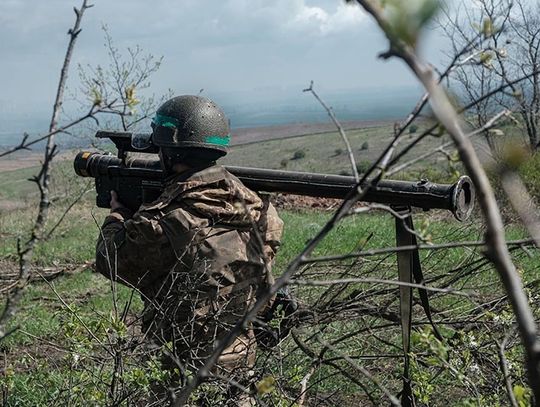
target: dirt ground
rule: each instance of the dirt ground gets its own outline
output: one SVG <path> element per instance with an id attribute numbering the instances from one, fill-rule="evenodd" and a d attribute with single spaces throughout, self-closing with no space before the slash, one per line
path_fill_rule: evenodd
<path id="1" fill-rule="evenodd" d="M 338 208 L 343 201 L 342 199 L 338 199 L 315 197 L 279 193 L 277 194 L 272 194 L 271 202 L 278 209 L 294 210 L 309 209 L 313 209 L 323 211 L 332 211 Z M 356 207 L 366 206 L 364 202 L 357 202 Z"/>

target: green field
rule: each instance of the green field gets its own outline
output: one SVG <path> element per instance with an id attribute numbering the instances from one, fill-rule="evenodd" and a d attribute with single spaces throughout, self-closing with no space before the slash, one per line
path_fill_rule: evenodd
<path id="1" fill-rule="evenodd" d="M 140 299 L 127 288 L 118 287 L 117 301 L 113 301 L 111 286 L 105 278 L 87 270 L 59 278 L 50 283 L 36 282 L 28 289 L 14 325 L 21 329 L 2 343 L 10 373 L 6 380 L 9 387 L 8 405 L 73 405 L 83 405 L 83 399 L 106 404 L 107 394 L 101 382 L 109 380 L 112 366 L 104 363 L 108 347 L 136 330 L 135 318 L 141 307 Z M 490 324 L 495 317 L 493 311 L 474 312 L 478 302 L 498 298 L 503 294 L 490 267 L 484 266 L 472 273 L 467 266 L 459 267 L 460 262 L 471 263 L 473 258 L 481 257 L 465 249 L 455 249 L 421 254 L 426 276 L 433 286 L 443 286 L 461 272 L 464 279 L 454 284 L 455 288 L 470 294 L 471 298 L 447 295 L 433 295 L 432 303 L 443 331 L 452 345 L 443 345 L 459 373 L 460 383 L 452 372 L 442 374 L 437 370 L 449 362 L 437 356 L 441 349 L 431 349 L 429 340 L 438 344 L 425 324 L 425 317 L 420 309 L 416 309 L 415 347 L 419 384 L 431 390 L 422 392 L 423 399 L 433 401 L 436 394 L 451 398 L 459 395 L 464 400 L 470 399 L 469 381 L 475 378 L 471 366 L 475 365 L 474 355 L 463 360 L 463 352 L 475 352 L 469 342 L 480 340 L 488 342 L 500 334 L 483 329 L 456 328 L 453 319 L 469 317 L 474 314 L 478 324 Z M 369 307 L 380 307 L 386 302 L 386 312 L 397 313 L 397 288 L 383 284 L 360 283 L 348 285 L 338 296 L 335 289 L 292 285 L 304 305 L 316 310 L 321 319 L 326 320 L 332 307 L 325 310 L 319 301 L 335 295 L 342 299 L 353 292 L 362 292 L 363 299 L 336 318 L 322 324 L 311 321 L 299 330 L 301 336 L 307 338 L 317 331 L 319 341 L 337 341 L 346 334 L 370 327 L 372 335 L 356 335 L 337 345 L 332 354 L 347 353 L 371 370 L 394 392 L 399 391 L 399 332 L 396 325 L 382 329 L 378 328 L 384 320 L 368 312 Z M 95 240 L 98 232 L 89 206 L 85 206 L 69 215 L 66 229 L 42 245 L 36 253 L 36 264 L 44 266 L 92 261 Z M 348 253 L 354 250 L 386 247 L 394 244 L 393 221 L 388 215 L 380 214 L 349 218 L 326 238 L 314 255 L 319 256 Z M 299 271 L 300 279 L 327 280 L 343 275 L 367 278 L 396 279 L 395 255 L 386 255 L 305 268 Z M 329 217 L 329 213 L 285 211 L 281 214 L 286 224 L 283 244 L 276 261 L 275 273 L 279 274 L 308 239 L 314 235 Z M 283 355 L 269 362 L 267 353 L 261 353 L 261 377 L 274 376 L 292 391 L 299 389 L 299 381 L 307 372 L 310 360 L 296 348 L 289 337 L 279 346 Z M 449 220 L 430 223 L 428 214 L 418 214 L 417 220 L 435 243 L 447 241 L 449 236 L 459 241 L 479 238 L 475 225 L 461 226 Z M 338 391 L 336 397 L 346 405 L 356 405 L 352 400 L 359 398 L 365 400 L 362 389 L 349 383 L 344 387 L 343 378 L 335 377 L 335 370 L 323 366 L 318 374 L 331 376 L 316 387 L 317 391 L 326 395 Z M 527 280 L 533 281 L 538 279 L 538 255 L 531 258 L 516 253 L 516 259 Z M 4 267 L 14 261 L 13 240 L 7 240 L 3 246 Z M 114 302 L 121 309 L 131 302 L 126 321 L 119 325 L 114 309 Z M 499 386 L 490 387 L 487 374 L 483 385 L 495 390 L 486 400 L 500 400 L 504 392 Z M 501 306 L 498 313 L 504 319 L 504 327 L 511 327 L 512 316 L 507 306 Z M 125 362 L 133 368 L 137 356 L 126 351 Z M 74 380 L 82 382 L 75 393 L 65 393 Z M 130 375 L 124 386 L 131 388 L 139 383 Z M 11 224 L 4 230 L 8 233 L 15 232 L 22 225 Z M 378 400 L 381 396 L 367 380 L 366 385 Z M 96 337 L 112 343 L 105 346 L 96 342 Z M 512 230 L 510 238 L 520 237 L 520 230 Z M 99 223 L 104 214 L 102 210 L 94 213 Z M 370 355 L 380 353 L 386 355 L 375 361 Z M 277 400 L 281 396 L 277 392 L 265 397 Z M 520 354 L 516 350 L 514 363 L 518 365 Z M 379 335 L 385 335 L 385 342 L 379 342 Z M 311 345 L 320 348 L 316 341 Z M 125 333 L 119 336 L 117 329 Z"/>
<path id="2" fill-rule="evenodd" d="M 350 163 L 345 146 L 338 132 L 331 132 L 277 140 L 272 140 L 251 144 L 232 147 L 230 153 L 221 161 L 225 164 L 296 171 L 303 171 L 338 174 L 352 174 Z M 367 168 L 383 151 L 391 140 L 393 135 L 393 125 L 346 131 L 360 173 L 364 172 Z M 418 177 L 429 176 L 434 182 L 448 177 L 446 158 L 442 155 L 435 155 L 417 163 L 408 170 L 412 176 Z M 405 160 L 412 159 L 423 153 L 436 149 L 441 144 L 447 141 L 446 138 L 427 137 L 419 143 L 417 147 L 405 156 Z M 412 142 L 428 125 L 420 125 L 416 133 L 407 135 L 399 146 L 398 152 Z M 299 150 L 304 154 L 303 158 L 293 158 Z M 401 174 L 397 177 L 405 177 L 409 174 Z"/>

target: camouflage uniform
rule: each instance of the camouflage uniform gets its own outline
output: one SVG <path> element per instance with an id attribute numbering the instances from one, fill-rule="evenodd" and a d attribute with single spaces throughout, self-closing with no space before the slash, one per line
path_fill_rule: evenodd
<path id="1" fill-rule="evenodd" d="M 283 223 L 266 197 L 262 197 L 247 188 L 234 176 L 220 166 L 214 166 L 198 171 L 176 175 L 169 180 L 163 193 L 155 202 L 141 206 L 132 218 L 122 209 L 112 213 L 105 220 L 97 245 L 96 267 L 99 272 L 110 278 L 138 288 L 145 300 L 144 328 L 158 344 L 173 342 L 174 346 L 174 358 L 191 370 L 196 370 L 212 351 L 216 340 L 222 338 L 255 300 L 258 293 L 274 282 L 270 273 L 270 264 L 279 245 Z M 254 331 L 250 328 L 241 334 L 219 359 L 218 368 L 222 374 L 237 373 L 253 366 L 255 355 Z"/>

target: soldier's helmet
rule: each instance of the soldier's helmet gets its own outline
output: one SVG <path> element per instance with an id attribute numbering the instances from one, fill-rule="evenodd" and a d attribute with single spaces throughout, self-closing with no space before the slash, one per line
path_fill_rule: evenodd
<path id="1" fill-rule="evenodd" d="M 230 130 L 228 120 L 221 108 L 208 98 L 190 95 L 184 95 L 173 98 L 160 105 L 152 122 L 152 143 L 160 147 L 165 154 L 175 151 L 186 150 L 192 153 L 201 152 L 212 155 L 218 158 L 227 154 L 230 141 Z"/>

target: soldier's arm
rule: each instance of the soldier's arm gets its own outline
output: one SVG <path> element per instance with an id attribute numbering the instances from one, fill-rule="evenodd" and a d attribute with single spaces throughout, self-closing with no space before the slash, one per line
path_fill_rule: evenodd
<path id="1" fill-rule="evenodd" d="M 118 248 L 122 247 L 125 237 L 125 221 L 131 218 L 133 214 L 120 210 L 113 210 L 105 219 L 100 229 L 96 247 L 96 271 L 111 279 L 116 280 L 115 276 L 117 267 Z"/>
<path id="2" fill-rule="evenodd" d="M 108 278 L 129 285 L 140 287 L 147 284 L 156 277 L 156 270 L 160 270 L 163 261 L 162 252 L 162 247 L 168 245 L 168 241 L 159 223 L 148 214 L 143 212 L 136 212 L 132 218 L 130 211 L 123 208 L 114 208 L 110 215 L 105 219 L 99 235 L 96 250 L 96 270 Z"/>

